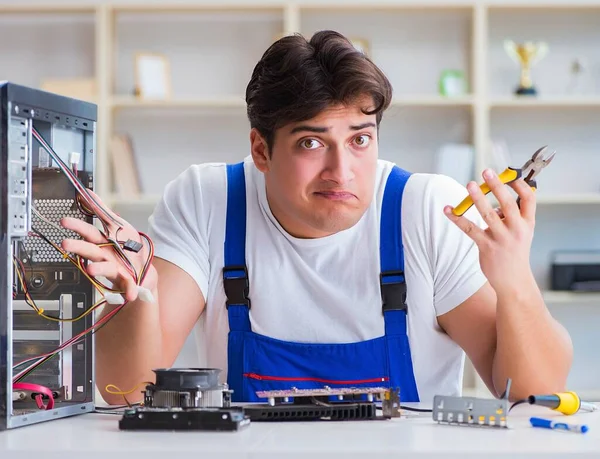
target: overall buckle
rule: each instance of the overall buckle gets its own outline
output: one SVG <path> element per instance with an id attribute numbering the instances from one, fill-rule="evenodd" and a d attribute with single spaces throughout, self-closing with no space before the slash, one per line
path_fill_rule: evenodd
<path id="1" fill-rule="evenodd" d="M 243 265 L 228 266 L 223 268 L 223 281 L 225 293 L 227 298 L 226 303 L 227 308 L 231 305 L 244 305 L 250 308 L 249 288 L 249 284 L 247 267 Z M 228 273 L 233 274 L 227 277 Z M 238 275 L 233 273 L 239 273 Z"/>
<path id="2" fill-rule="evenodd" d="M 407 289 L 403 271 L 397 270 L 399 271 L 388 271 L 380 273 L 380 281 L 382 300 L 382 306 L 383 312 L 394 310 L 407 310 L 406 298 L 407 296 Z M 401 281 L 384 282 L 385 277 L 397 277 L 399 276 L 403 277 Z"/>

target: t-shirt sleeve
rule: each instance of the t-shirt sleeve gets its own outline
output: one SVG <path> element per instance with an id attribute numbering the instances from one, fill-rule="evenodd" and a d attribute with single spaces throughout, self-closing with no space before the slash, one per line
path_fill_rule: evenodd
<path id="1" fill-rule="evenodd" d="M 437 316 L 448 312 L 466 300 L 478 290 L 487 280 L 481 270 L 479 262 L 479 253 L 477 245 L 443 213 L 444 205 L 456 205 L 469 195 L 465 187 L 452 178 L 442 175 L 434 175 L 428 184 L 425 195 L 425 224 L 429 226 L 429 243 L 434 289 L 434 305 Z M 477 209 L 473 206 L 463 215 L 481 227 L 486 227 Z"/>
<path id="2" fill-rule="evenodd" d="M 202 174 L 199 166 L 191 166 L 183 172 L 166 186 L 162 197 L 148 221 L 149 225 L 149 236 L 153 241 L 155 248 L 155 256 L 175 264 L 191 276 L 199 286 L 206 300 L 207 296 L 209 277 L 209 255 L 206 207 L 203 202 L 201 179 Z"/>

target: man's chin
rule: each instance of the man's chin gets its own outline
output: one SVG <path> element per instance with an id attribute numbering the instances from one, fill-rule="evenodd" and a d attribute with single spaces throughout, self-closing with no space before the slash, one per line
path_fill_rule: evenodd
<path id="1" fill-rule="evenodd" d="M 347 230 L 356 225 L 361 218 L 363 213 L 357 212 L 350 212 L 346 209 L 345 211 L 339 211 L 327 212 L 326 215 L 322 215 L 318 216 L 314 226 L 323 232 L 329 234 L 331 234 Z"/>

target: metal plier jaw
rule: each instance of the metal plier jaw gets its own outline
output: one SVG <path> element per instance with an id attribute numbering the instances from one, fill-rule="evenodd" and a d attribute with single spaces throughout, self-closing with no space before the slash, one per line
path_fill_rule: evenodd
<path id="1" fill-rule="evenodd" d="M 537 150 L 525 163 L 521 168 L 517 168 L 507 167 L 498 177 L 502 183 L 507 184 L 521 178 L 535 191 L 538 187 L 535 178 L 544 168 L 548 166 L 555 156 L 555 151 L 550 156 L 546 157 L 545 153 L 547 149 L 547 145 Z M 463 215 L 473 204 L 472 198 L 468 195 L 460 204 L 453 209 L 453 214 L 459 216 Z M 480 185 L 481 190 L 485 195 L 491 191 L 486 182 Z"/>
<path id="2" fill-rule="evenodd" d="M 544 146 L 536 151 L 528 161 L 522 166 L 520 174 L 528 185 L 533 189 L 537 189 L 537 185 L 535 178 L 554 158 L 556 153 L 554 152 L 546 158 L 544 154 L 548 146 Z"/>

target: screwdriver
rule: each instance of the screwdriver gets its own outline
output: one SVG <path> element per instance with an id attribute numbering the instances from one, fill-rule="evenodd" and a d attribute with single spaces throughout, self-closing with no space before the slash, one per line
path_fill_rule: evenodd
<path id="1" fill-rule="evenodd" d="M 527 400 L 530 405 L 538 405 L 547 407 L 566 415 L 571 415 L 577 413 L 579 410 L 592 412 L 598 409 L 596 405 L 581 400 L 575 392 L 571 391 L 546 395 L 530 395 Z"/>

